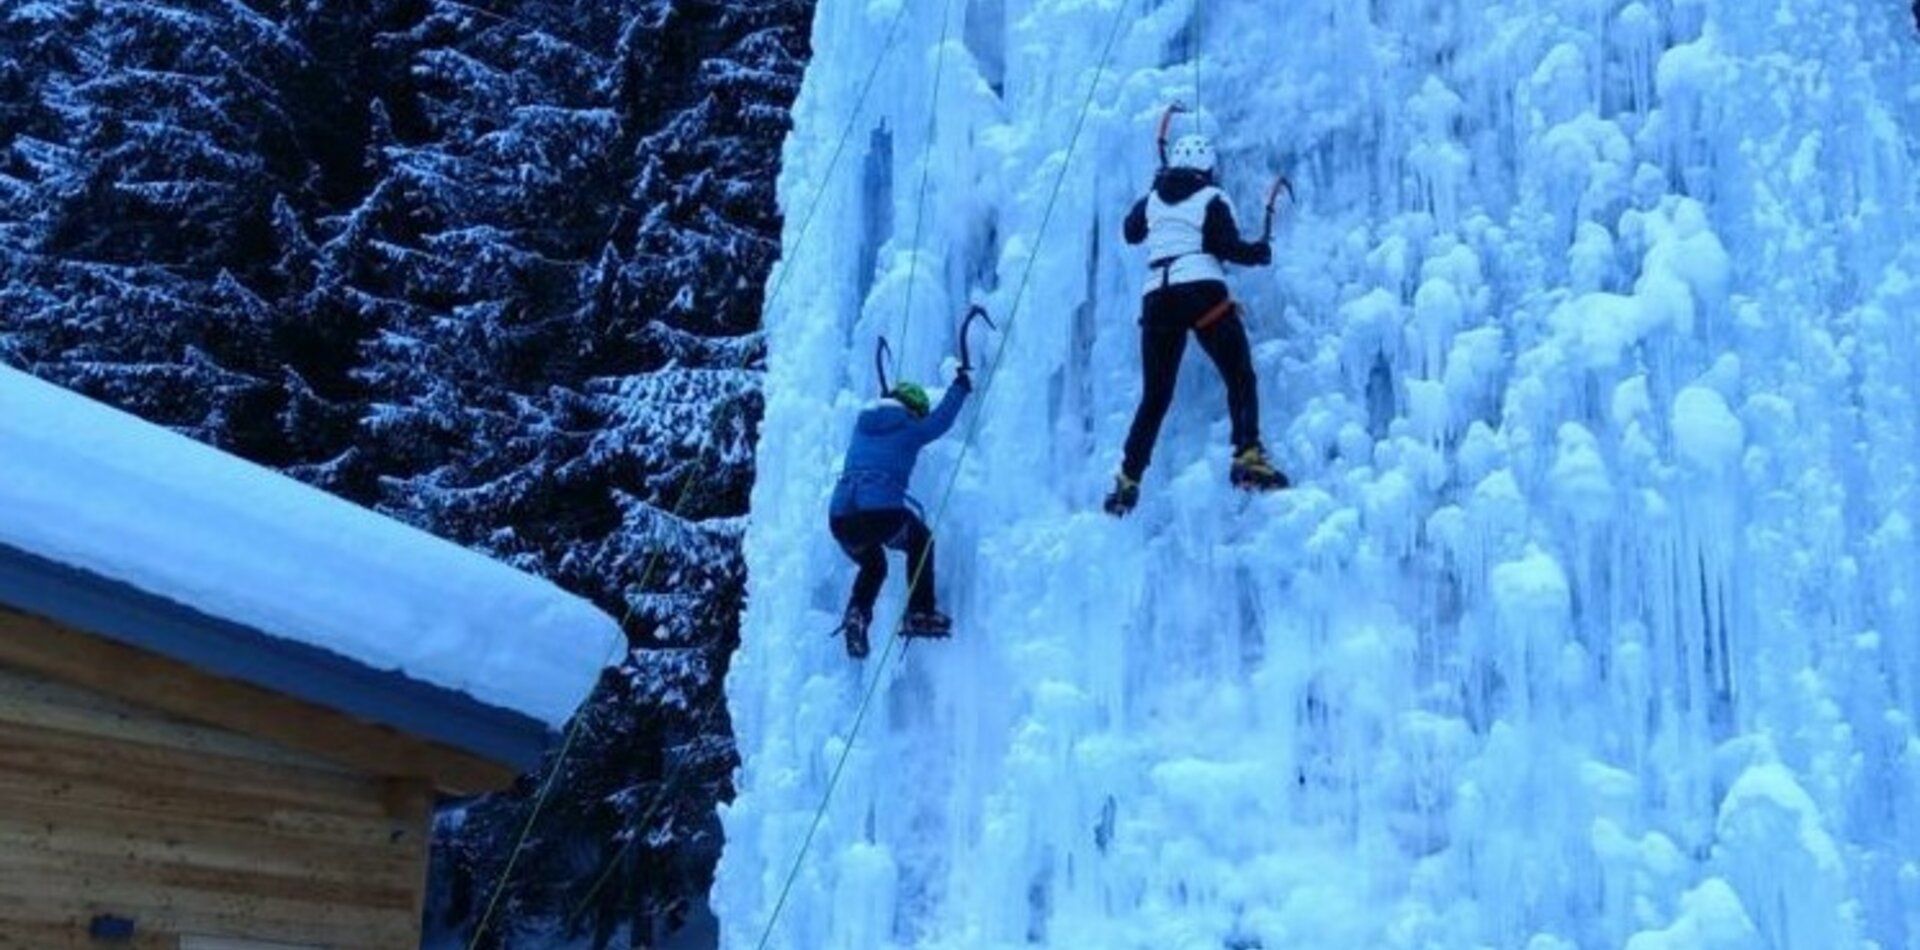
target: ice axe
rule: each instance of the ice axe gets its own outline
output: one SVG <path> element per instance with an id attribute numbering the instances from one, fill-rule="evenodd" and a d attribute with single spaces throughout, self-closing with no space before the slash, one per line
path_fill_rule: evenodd
<path id="1" fill-rule="evenodd" d="M 1160 167 L 1164 169 L 1169 165 L 1168 144 L 1168 136 L 1171 124 L 1175 115 L 1189 111 L 1183 103 L 1176 101 L 1166 107 L 1162 114 L 1158 126 L 1156 140 Z"/>
<path id="2" fill-rule="evenodd" d="M 880 394 L 884 396 L 891 392 L 887 377 L 886 364 L 892 355 L 890 345 L 884 336 L 880 336 L 877 341 L 874 358 L 874 365 L 878 379 Z"/>
<path id="3" fill-rule="evenodd" d="M 960 342 L 960 363 L 959 372 L 970 373 L 972 369 L 969 344 L 969 332 L 973 322 L 976 318 L 984 321 L 990 329 L 997 330 L 997 326 L 983 306 L 974 303 L 970 308 L 962 323 L 959 336 Z"/>
<path id="4" fill-rule="evenodd" d="M 1280 174 L 1274 181 L 1267 195 L 1264 208 L 1265 214 L 1262 243 L 1271 242 L 1277 200 L 1283 190 L 1291 201 L 1295 199 L 1294 189 L 1289 179 L 1285 174 Z"/>

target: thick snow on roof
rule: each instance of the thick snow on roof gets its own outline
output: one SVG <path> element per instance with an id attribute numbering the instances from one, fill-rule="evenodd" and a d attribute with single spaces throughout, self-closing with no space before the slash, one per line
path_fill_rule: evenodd
<path id="1" fill-rule="evenodd" d="M 620 632 L 607 614 L 547 582 L 308 486 L 22 373 L 0 365 L 0 544 L 102 575 L 257 630 L 334 652 L 378 670 L 393 671 L 555 724 L 564 721 L 586 695 Z"/>

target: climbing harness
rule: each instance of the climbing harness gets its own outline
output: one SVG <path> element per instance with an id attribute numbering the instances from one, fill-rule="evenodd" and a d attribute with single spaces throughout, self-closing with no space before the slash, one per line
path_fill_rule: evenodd
<path id="1" fill-rule="evenodd" d="M 1230 298 L 1222 301 L 1211 308 L 1195 321 L 1194 327 L 1196 331 L 1204 330 L 1220 321 L 1236 314 L 1238 308 L 1236 303 Z"/>

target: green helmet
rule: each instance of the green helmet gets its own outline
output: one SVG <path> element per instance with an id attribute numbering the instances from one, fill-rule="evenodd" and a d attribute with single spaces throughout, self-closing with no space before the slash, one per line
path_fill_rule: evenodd
<path id="1" fill-rule="evenodd" d="M 930 409 L 930 400 L 925 390 L 918 384 L 911 382 L 902 382 L 895 385 L 888 395 L 903 405 L 911 413 L 917 417 L 925 417 Z"/>

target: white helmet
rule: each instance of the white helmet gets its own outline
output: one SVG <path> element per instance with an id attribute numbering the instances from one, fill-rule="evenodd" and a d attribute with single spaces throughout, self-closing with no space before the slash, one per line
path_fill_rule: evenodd
<path id="1" fill-rule="evenodd" d="M 1216 156 L 1212 144 L 1204 135 L 1191 134 L 1182 137 L 1175 142 L 1169 152 L 1168 160 L 1171 167 L 1193 169 L 1211 174 L 1215 170 Z"/>

